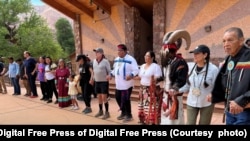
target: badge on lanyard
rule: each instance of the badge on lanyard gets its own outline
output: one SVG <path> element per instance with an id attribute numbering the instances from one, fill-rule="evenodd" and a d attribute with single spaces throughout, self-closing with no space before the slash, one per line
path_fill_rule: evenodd
<path id="1" fill-rule="evenodd" d="M 196 96 L 200 96 L 201 94 L 200 89 L 198 88 L 193 88 L 192 93 L 192 94 Z"/>
<path id="2" fill-rule="evenodd" d="M 230 72 L 234 67 L 234 62 L 232 60 L 228 63 L 227 68 Z"/>

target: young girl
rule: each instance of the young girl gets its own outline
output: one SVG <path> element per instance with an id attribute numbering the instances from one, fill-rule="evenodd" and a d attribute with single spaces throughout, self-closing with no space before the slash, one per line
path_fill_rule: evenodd
<path id="1" fill-rule="evenodd" d="M 72 96 L 71 97 L 72 105 L 73 105 L 71 109 L 73 110 L 77 110 L 79 109 L 77 99 L 78 90 L 77 88 L 77 84 L 74 80 L 75 75 L 73 74 L 72 73 L 69 77 L 69 84 L 68 95 Z"/>

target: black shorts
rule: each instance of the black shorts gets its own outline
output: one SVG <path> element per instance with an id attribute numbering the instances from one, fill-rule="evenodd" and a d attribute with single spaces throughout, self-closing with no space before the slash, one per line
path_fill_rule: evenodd
<path id="1" fill-rule="evenodd" d="M 109 87 L 109 83 L 107 82 L 95 82 L 95 90 L 96 94 L 108 94 Z"/>

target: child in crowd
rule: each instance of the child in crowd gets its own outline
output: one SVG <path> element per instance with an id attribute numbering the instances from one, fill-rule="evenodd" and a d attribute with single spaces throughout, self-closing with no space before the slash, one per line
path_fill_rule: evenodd
<path id="1" fill-rule="evenodd" d="M 72 104 L 72 108 L 70 109 L 74 110 L 78 110 L 79 108 L 77 100 L 77 94 L 79 93 L 77 88 L 77 84 L 74 80 L 75 75 L 73 74 L 72 73 L 69 77 L 69 86 L 68 93 L 71 97 Z"/>

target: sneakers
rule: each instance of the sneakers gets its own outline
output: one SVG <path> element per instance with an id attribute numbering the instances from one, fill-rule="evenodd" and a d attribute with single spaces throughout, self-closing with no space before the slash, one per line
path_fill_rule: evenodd
<path id="1" fill-rule="evenodd" d="M 103 117 L 101 118 L 105 120 L 106 119 L 110 117 L 110 116 L 109 112 L 106 111 Z"/>
<path id="2" fill-rule="evenodd" d="M 93 110 L 89 107 L 86 107 L 82 112 L 85 114 L 91 113 L 92 111 Z"/>
<path id="3" fill-rule="evenodd" d="M 125 118 L 125 114 L 121 114 L 121 115 L 117 117 L 117 120 L 123 120 Z"/>
<path id="4" fill-rule="evenodd" d="M 71 110 L 78 110 L 80 108 L 77 106 L 73 106 L 72 105 Z"/>
<path id="5" fill-rule="evenodd" d="M 46 102 L 48 103 L 52 103 L 52 100 L 50 99 Z"/>
<path id="6" fill-rule="evenodd" d="M 87 108 L 86 108 L 81 112 L 84 113 L 85 113 L 85 112 Z"/>
<path id="7" fill-rule="evenodd" d="M 15 95 L 21 95 L 17 93 L 15 93 L 11 95 L 17 96 Z"/>
<path id="8" fill-rule="evenodd" d="M 103 115 L 103 111 L 101 109 L 95 116 L 95 117 L 99 117 Z"/>
<path id="9" fill-rule="evenodd" d="M 29 97 L 31 94 L 27 94 L 23 95 Z"/>
<path id="10" fill-rule="evenodd" d="M 48 101 L 50 99 L 48 98 L 44 98 L 44 101 Z"/>
<path id="11" fill-rule="evenodd" d="M 125 116 L 125 118 L 123 120 L 124 123 L 128 122 L 133 120 L 133 117 L 131 116 Z"/>

